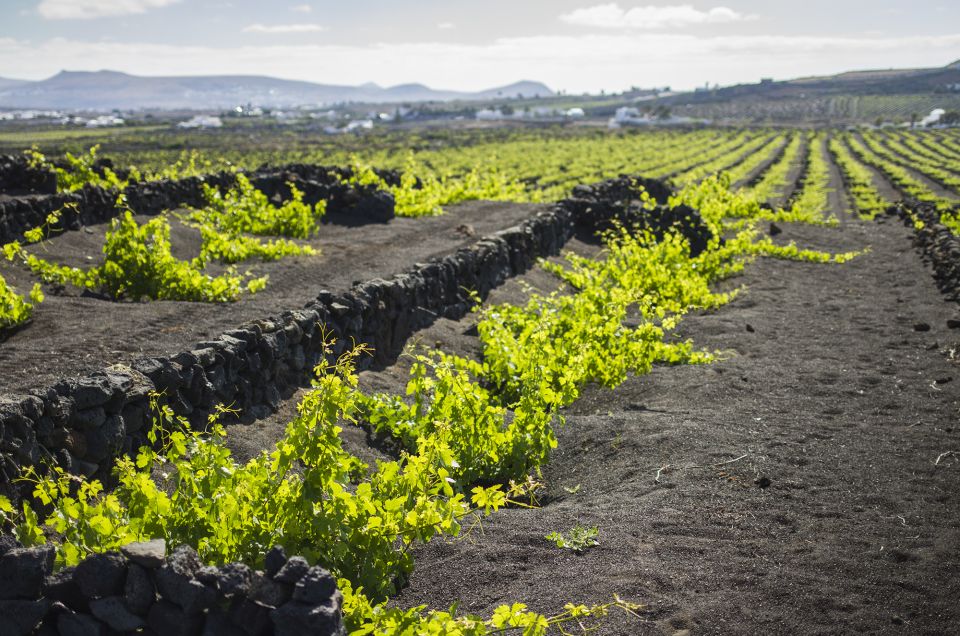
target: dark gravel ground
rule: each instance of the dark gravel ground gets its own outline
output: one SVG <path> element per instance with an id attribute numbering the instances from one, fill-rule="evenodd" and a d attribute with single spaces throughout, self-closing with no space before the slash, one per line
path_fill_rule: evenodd
<path id="1" fill-rule="evenodd" d="M 388 223 L 350 227 L 325 224 L 309 243 L 320 250 L 319 256 L 287 258 L 273 263 L 249 262 L 240 266 L 271 277 L 266 289 L 255 295 L 245 295 L 236 303 L 218 304 L 167 301 L 145 302 L 115 302 L 85 295 L 69 288 L 59 292 L 46 288 L 47 300 L 35 310 L 33 322 L 0 344 L 0 393 L 16 393 L 52 385 L 61 379 L 150 356 L 169 356 L 185 350 L 193 343 L 215 337 L 242 324 L 303 307 L 322 290 L 345 291 L 355 281 L 389 277 L 419 262 L 450 253 L 487 235 L 514 225 L 544 209 L 542 205 L 471 202 L 451 207 L 445 215 L 428 218 L 396 218 Z M 63 234 L 33 249 L 45 258 L 75 267 L 99 264 L 106 224 Z M 174 254 L 182 258 L 191 258 L 199 252 L 199 233 L 174 222 L 171 240 Z M 19 290 L 27 291 L 36 280 L 31 273 L 0 258 L 0 275 Z"/>
<path id="2" fill-rule="evenodd" d="M 602 625 L 599 634 L 818 634 L 831 633 L 952 634 L 960 620 L 960 479 L 960 370 L 950 353 L 960 334 L 945 325 L 958 314 L 956 306 L 945 302 L 910 244 L 908 230 L 891 221 L 873 224 L 852 222 L 837 230 L 785 224 L 781 239 L 835 252 L 871 247 L 871 252 L 843 266 L 759 260 L 733 283 L 748 287 L 743 295 L 719 311 L 688 316 L 677 331 L 705 349 L 723 351 L 723 360 L 708 366 L 660 367 L 611 391 L 591 387 L 568 411 L 559 447 L 544 472 L 546 488 L 542 508 L 498 512 L 465 539 L 435 542 L 416 550 L 416 572 L 395 603 L 445 608 L 458 601 L 461 611 L 487 613 L 501 603 L 523 602 L 550 615 L 569 602 L 599 603 L 617 596 L 646 606 L 639 618 L 616 612 Z M 476 351 L 469 317 L 459 322 L 441 321 L 420 335 L 421 344 L 469 354 Z M 600 527 L 600 545 L 579 555 L 554 547 L 543 536 L 553 530 L 566 531 L 576 524 Z M 362 376 L 366 385 L 397 389 L 403 381 L 402 366 Z M 517 279 L 497 290 L 491 300 L 520 302 L 525 294 Z M 535 271 L 523 281 L 548 286 L 549 277 Z"/>
<path id="3" fill-rule="evenodd" d="M 745 293 L 721 310 L 687 316 L 677 332 L 705 349 L 723 352 L 720 361 L 708 366 L 660 367 L 611 391 L 589 386 L 567 413 L 558 448 L 543 474 L 545 489 L 539 508 L 502 510 L 461 540 L 433 542 L 416 550 L 416 568 L 409 585 L 393 602 L 406 607 L 422 604 L 484 614 L 503 603 L 521 602 L 550 615 L 568 602 L 603 603 L 618 596 L 645 606 L 638 617 L 616 612 L 603 623 L 598 634 L 953 634 L 960 623 L 960 368 L 953 352 L 960 349 L 960 332 L 948 329 L 947 320 L 959 317 L 956 305 L 945 301 L 910 243 L 910 231 L 891 219 L 876 223 L 846 222 L 839 230 L 784 224 L 777 240 L 833 251 L 872 250 L 842 267 L 760 259 L 729 284 L 746 286 Z M 447 217 L 359 229 L 328 237 L 323 267 L 277 271 L 275 294 L 221 308 L 189 303 L 112 304 L 88 298 L 56 298 L 58 309 L 0 346 L 0 390 L 41 385 L 47 377 L 150 353 L 163 353 L 246 320 L 301 305 L 323 287 L 341 289 L 357 279 L 385 275 L 474 239 L 456 228 L 468 222 L 479 235 L 511 224 L 537 208 L 496 204 L 472 204 Z M 296 409 L 292 398 L 271 419 L 230 429 L 230 445 L 241 458 L 271 446 Z M 441 320 L 416 336 L 417 344 L 473 356 L 478 347 L 470 316 L 460 321 Z M 579 555 L 550 545 L 543 535 L 578 525 L 598 526 L 600 545 Z M 492 292 L 490 302 L 523 302 L 528 285 L 549 290 L 556 282 L 536 269 Z M 361 374 L 365 388 L 402 391 L 407 363 L 402 358 L 395 366 Z M 344 431 L 347 446 L 368 460 L 383 456 L 357 427 Z M 568 248 L 585 255 L 596 247 L 573 240 Z M 843 205 L 842 192 L 830 199 L 835 209 Z"/>

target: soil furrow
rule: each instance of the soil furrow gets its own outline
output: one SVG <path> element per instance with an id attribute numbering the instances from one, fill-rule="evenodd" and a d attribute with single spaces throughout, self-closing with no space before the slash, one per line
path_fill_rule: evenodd
<path id="1" fill-rule="evenodd" d="M 953 425 L 960 400 L 960 370 L 945 354 L 958 339 L 945 322 L 956 315 L 956 305 L 945 302 L 910 244 L 909 230 L 887 221 L 879 223 L 850 222 L 838 230 L 785 224 L 783 239 L 834 252 L 869 247 L 872 251 L 841 267 L 762 259 L 731 283 L 748 288 L 731 306 L 687 317 L 678 331 L 706 349 L 723 351 L 723 360 L 707 367 L 660 367 L 613 390 L 589 389 L 567 412 L 559 447 L 545 471 L 545 505 L 535 510 L 508 510 L 489 519 L 480 530 L 456 542 L 435 542 L 418 549 L 411 584 L 395 601 L 404 607 L 425 603 L 442 609 L 459 600 L 461 611 L 486 613 L 502 602 L 521 601 L 542 612 L 556 612 L 567 602 L 603 602 L 617 595 L 647 606 L 641 617 L 613 615 L 598 634 L 846 633 L 949 633 L 958 621 L 960 530 L 953 514 L 960 504 L 960 464 L 951 455 L 936 465 L 939 454 L 960 446 L 960 431 Z M 566 531 L 576 524 L 600 527 L 600 545 L 579 555 L 555 547 L 543 538 L 550 530 Z M 470 351 L 470 317 L 458 323 L 442 321 L 421 334 L 422 342 Z M 522 279 L 497 289 L 498 299 L 522 300 Z"/>

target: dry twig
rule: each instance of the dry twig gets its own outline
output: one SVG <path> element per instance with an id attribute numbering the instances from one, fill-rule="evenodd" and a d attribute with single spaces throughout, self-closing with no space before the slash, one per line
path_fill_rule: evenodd
<path id="1" fill-rule="evenodd" d="M 713 468 L 735 463 L 749 456 L 749 452 L 736 458 L 729 460 L 713 464 L 701 465 L 691 465 L 678 468 L 675 470 L 682 470 L 702 468 Z M 655 474 L 654 483 L 659 484 L 662 473 L 673 466 L 670 464 L 666 464 L 657 469 Z"/>
<path id="2" fill-rule="evenodd" d="M 935 466 L 939 465 L 942 460 L 950 456 L 957 456 L 959 452 L 951 450 L 952 451 L 947 451 L 940 454 L 936 459 L 934 463 Z"/>

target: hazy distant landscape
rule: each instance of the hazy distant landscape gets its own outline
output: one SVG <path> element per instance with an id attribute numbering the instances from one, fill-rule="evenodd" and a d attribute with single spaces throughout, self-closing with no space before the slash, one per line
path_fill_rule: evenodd
<path id="1" fill-rule="evenodd" d="M 10 0 L 0 16 L 0 636 L 777 636 L 955 634 L 960 618 L 960 4 L 937 0 L 803 3 L 528 0 L 321 3 L 310 0 Z"/>
<path id="2" fill-rule="evenodd" d="M 385 88 L 372 84 L 357 86 L 336 86 L 252 76 L 146 77 L 135 76 L 113 71 L 83 72 L 62 71 L 49 79 L 33 82 L 0 78 L 0 108 L 62 109 L 108 111 L 114 109 L 162 109 L 195 110 L 228 109 L 240 104 L 252 104 L 263 107 L 327 106 L 346 102 L 385 103 L 463 100 L 475 101 L 503 98 L 550 96 L 552 92 L 545 85 L 534 82 L 522 82 L 472 93 L 437 90 L 418 84 L 401 85 Z"/>
<path id="3" fill-rule="evenodd" d="M 561 111 L 581 107 L 588 116 L 610 117 L 618 107 L 639 107 L 647 111 L 668 109 L 676 115 L 701 120 L 752 123 L 785 123 L 826 124 L 900 122 L 924 118 L 934 109 L 960 110 L 960 61 L 938 68 L 851 71 L 840 75 L 783 80 L 763 79 L 751 84 L 706 87 L 687 92 L 669 91 L 669 87 L 632 90 L 602 95 L 558 95 L 542 82 L 524 81 L 476 92 L 447 91 L 413 83 L 385 88 L 376 85 L 338 86 L 254 76 L 144 77 L 112 71 L 84 72 L 63 71 L 41 82 L 0 78 L 0 109 L 108 113 L 115 110 L 136 112 L 193 111 L 214 113 L 244 107 L 309 111 L 345 106 L 358 113 L 358 107 L 426 107 L 438 119 L 509 105 L 509 111 L 531 107 Z"/>

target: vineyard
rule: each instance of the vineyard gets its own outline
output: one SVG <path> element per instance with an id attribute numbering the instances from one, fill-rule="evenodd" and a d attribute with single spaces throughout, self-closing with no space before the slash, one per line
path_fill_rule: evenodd
<path id="1" fill-rule="evenodd" d="M 958 345 L 960 276 L 960 134 L 951 131 L 716 128 L 615 131 L 544 127 L 525 129 L 401 130 L 360 137 L 227 130 L 191 140 L 161 128 L 115 135 L 0 139 L 0 302 L 0 634 L 442 634 L 951 633 L 957 625 L 960 476 Z"/>

